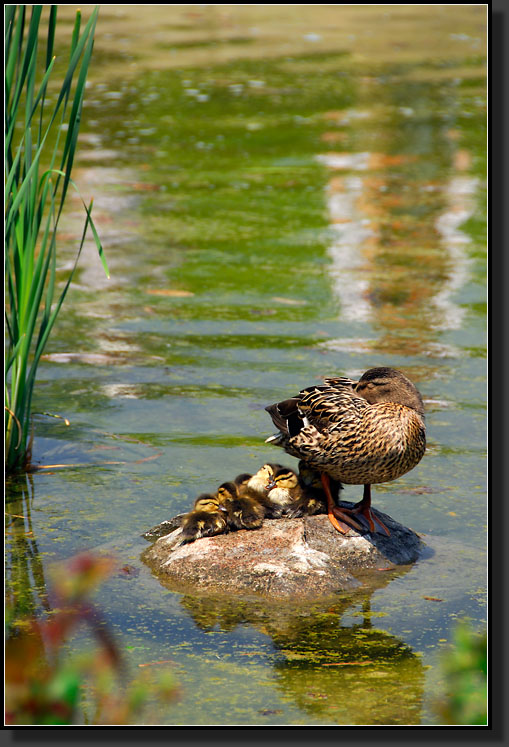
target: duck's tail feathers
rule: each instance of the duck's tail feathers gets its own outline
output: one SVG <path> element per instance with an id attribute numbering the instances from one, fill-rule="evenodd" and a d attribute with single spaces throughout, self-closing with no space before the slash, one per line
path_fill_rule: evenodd
<path id="1" fill-rule="evenodd" d="M 275 426 L 280 430 L 281 434 L 291 437 L 297 435 L 304 426 L 308 424 L 306 418 L 304 418 L 299 408 L 299 399 L 296 397 L 269 406 L 265 408 L 270 415 Z"/>
<path id="2" fill-rule="evenodd" d="M 265 438 L 265 443 L 271 443 L 275 445 L 279 445 L 282 441 L 282 434 L 280 433 L 276 433 L 278 434 L 274 434 L 266 439 Z"/>

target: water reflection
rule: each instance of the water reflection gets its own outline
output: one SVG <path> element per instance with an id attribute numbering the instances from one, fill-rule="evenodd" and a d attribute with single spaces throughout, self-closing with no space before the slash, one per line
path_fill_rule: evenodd
<path id="1" fill-rule="evenodd" d="M 447 202 L 447 209 L 436 220 L 436 229 L 441 238 L 442 245 L 449 255 L 449 270 L 448 275 L 442 287 L 433 298 L 439 317 L 435 324 L 437 329 L 460 329 L 466 310 L 454 302 L 454 294 L 468 282 L 470 261 L 465 249 L 471 238 L 459 227 L 473 215 L 475 208 L 475 196 L 479 182 L 475 177 L 465 176 L 456 176 L 449 181 L 444 190 Z"/>
<path id="2" fill-rule="evenodd" d="M 407 353 L 433 356 L 456 355 L 454 349 L 439 343 L 439 332 L 460 328 L 465 311 L 456 301 L 456 294 L 468 282 L 470 261 L 466 250 L 471 238 L 459 227 L 474 213 L 478 179 L 456 172 L 444 184 L 422 179 L 402 185 L 399 169 L 415 160 L 415 156 L 390 156 L 374 153 L 328 153 L 317 158 L 332 172 L 327 188 L 328 212 L 333 239 L 327 250 L 330 258 L 329 275 L 338 301 L 342 320 L 369 323 L 378 334 L 377 338 L 350 340 L 339 338 L 328 340 L 323 346 L 333 350 L 346 350 L 351 343 L 358 350 L 376 350 L 399 355 L 404 346 Z M 457 169 L 465 170 L 469 163 L 468 153 L 461 150 L 454 160 Z"/>
<path id="3" fill-rule="evenodd" d="M 46 610 L 50 609 L 47 594 L 45 574 L 33 528 L 31 513 L 34 491 L 33 478 L 29 473 L 18 478 L 9 478 L 7 485 L 7 496 L 5 510 L 6 571 L 5 576 L 6 607 L 13 618 L 33 615 L 41 606 Z"/>
<path id="4" fill-rule="evenodd" d="M 238 625 L 250 625 L 272 639 L 275 656 L 273 663 L 276 685 L 284 701 L 297 705 L 308 716 L 336 724 L 420 724 L 424 684 L 424 669 L 420 658 L 398 638 L 373 626 L 370 605 L 371 593 L 362 592 L 306 607 L 264 604 L 259 601 L 222 599 L 185 595 L 181 602 L 199 628 L 206 631 L 233 631 Z M 386 577 L 379 588 L 389 581 Z M 389 576 L 404 574 L 400 571 Z"/>

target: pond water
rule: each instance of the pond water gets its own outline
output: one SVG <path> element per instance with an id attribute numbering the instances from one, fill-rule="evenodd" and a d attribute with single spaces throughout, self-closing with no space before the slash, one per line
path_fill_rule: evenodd
<path id="1" fill-rule="evenodd" d="M 107 281 L 90 241 L 41 366 L 35 396 L 34 462 L 44 468 L 7 488 L 8 589 L 24 600 L 24 608 L 39 610 L 49 567 L 84 551 L 111 553 L 133 572 L 113 575 L 95 596 L 132 673 L 170 661 L 181 690 L 178 701 L 155 710 L 154 722 L 171 725 L 393 725 L 438 723 L 434 701 L 445 687 L 438 661 L 458 621 L 467 617 L 476 631 L 485 627 L 486 551 L 485 437 L 485 88 L 482 31 L 451 59 L 445 47 L 436 58 L 389 60 L 357 57 L 337 43 L 336 51 L 308 48 L 265 58 L 211 55 L 209 64 L 145 70 L 105 80 L 96 72 L 88 88 L 75 181 L 94 198 L 94 212 L 112 275 Z M 373 487 L 373 504 L 422 535 L 428 549 L 416 565 L 382 577 L 377 588 L 312 606 L 274 608 L 253 599 L 212 600 L 167 590 L 139 559 L 147 544 L 141 532 L 190 507 L 196 495 L 282 454 L 263 442 L 274 430 L 264 407 L 329 375 L 355 376 L 378 364 L 400 368 L 416 382 L 425 400 L 429 445 L 421 464 L 398 481 Z M 83 223 L 80 205 L 70 202 L 61 247 L 62 281 Z M 359 500 L 362 487 L 346 486 L 345 500 Z M 80 635 L 70 649 L 89 645 Z"/>

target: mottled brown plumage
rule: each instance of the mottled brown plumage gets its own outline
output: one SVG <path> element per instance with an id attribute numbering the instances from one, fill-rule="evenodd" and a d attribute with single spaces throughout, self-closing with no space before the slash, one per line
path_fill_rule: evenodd
<path id="1" fill-rule="evenodd" d="M 279 431 L 277 435 L 267 439 L 320 472 L 327 496 L 329 517 L 338 530 L 346 532 L 345 524 L 361 529 L 357 519 L 364 517 L 371 531 L 376 531 L 377 525 L 388 535 L 388 530 L 372 512 L 370 506 L 370 484 L 394 480 L 415 467 L 424 454 L 426 445 L 423 402 L 414 384 L 400 372 L 390 368 L 380 367 L 366 371 L 358 382 L 342 377 L 326 379 L 324 384 L 306 388 L 296 396 L 266 408 Z M 353 509 L 340 509 L 335 506 L 329 490 L 329 478 L 348 484 L 364 484 L 364 499 Z"/>

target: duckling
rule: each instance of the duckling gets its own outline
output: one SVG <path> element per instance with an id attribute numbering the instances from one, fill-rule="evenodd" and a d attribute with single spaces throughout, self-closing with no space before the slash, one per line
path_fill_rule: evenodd
<path id="1" fill-rule="evenodd" d="M 276 471 L 282 468 L 282 465 L 273 463 L 266 463 L 245 483 L 244 492 L 261 497 L 266 497 L 267 491 L 267 483 L 273 478 Z M 240 478 L 245 478 L 245 475 L 240 475 L 236 478 L 236 482 Z"/>
<path id="2" fill-rule="evenodd" d="M 227 511 L 227 522 L 229 526 L 235 529 L 256 529 L 261 527 L 265 515 L 265 511 L 263 507 L 256 498 L 240 493 L 237 485 L 234 481 L 223 483 L 219 488 L 217 492 L 217 496 L 220 503 Z"/>
<path id="3" fill-rule="evenodd" d="M 302 495 L 290 503 L 284 511 L 284 515 L 290 518 L 295 518 L 308 515 L 327 513 L 327 499 L 323 489 L 320 473 L 301 460 L 298 466 L 299 471 L 298 474 L 299 483 L 302 487 Z M 336 504 L 339 502 L 339 494 L 342 487 L 341 483 L 331 479 L 330 483 L 331 493 Z"/>
<path id="4" fill-rule="evenodd" d="M 344 377 L 327 378 L 323 385 L 310 386 L 295 396 L 266 408 L 279 432 L 266 440 L 283 448 L 286 452 L 304 461 L 320 472 L 322 484 L 327 498 L 328 517 L 338 531 L 346 533 L 350 526 L 362 531 L 365 522 L 371 532 L 381 531 L 389 536 L 390 532 L 371 508 L 371 484 L 392 481 L 414 468 L 423 457 L 426 447 L 424 412 L 422 398 L 414 384 L 402 372 L 386 367 L 368 369 L 357 382 Z M 351 509 L 336 507 L 330 488 L 330 478 L 348 484 L 362 484 L 364 488 L 362 500 Z"/>
<path id="5" fill-rule="evenodd" d="M 203 493 L 196 499 L 193 510 L 188 513 L 183 520 L 181 526 L 182 531 L 179 544 L 190 542 L 203 537 L 211 536 L 223 533 L 228 530 L 227 517 L 227 511 L 225 507 L 221 505 L 217 497 L 211 494 Z"/>
<path id="6" fill-rule="evenodd" d="M 283 468 L 282 465 L 273 463 L 266 463 L 253 475 L 249 476 L 245 473 L 237 476 L 235 479 L 239 492 L 242 497 L 248 497 L 258 502 L 264 509 L 265 518 L 271 519 L 280 517 L 282 513 L 281 507 L 268 499 L 268 484 L 272 481 L 276 471 Z"/>
<path id="7" fill-rule="evenodd" d="M 273 516 L 278 517 L 286 513 L 286 509 L 293 503 L 303 497 L 304 491 L 297 474 L 292 468 L 284 467 L 280 467 L 274 471 L 273 475 L 269 480 L 266 486 L 268 491 L 267 500 L 271 507 Z"/>
<path id="8" fill-rule="evenodd" d="M 247 485 L 249 481 L 254 476 L 249 473 L 241 473 L 234 478 L 234 482 L 239 492 L 247 492 Z"/>

